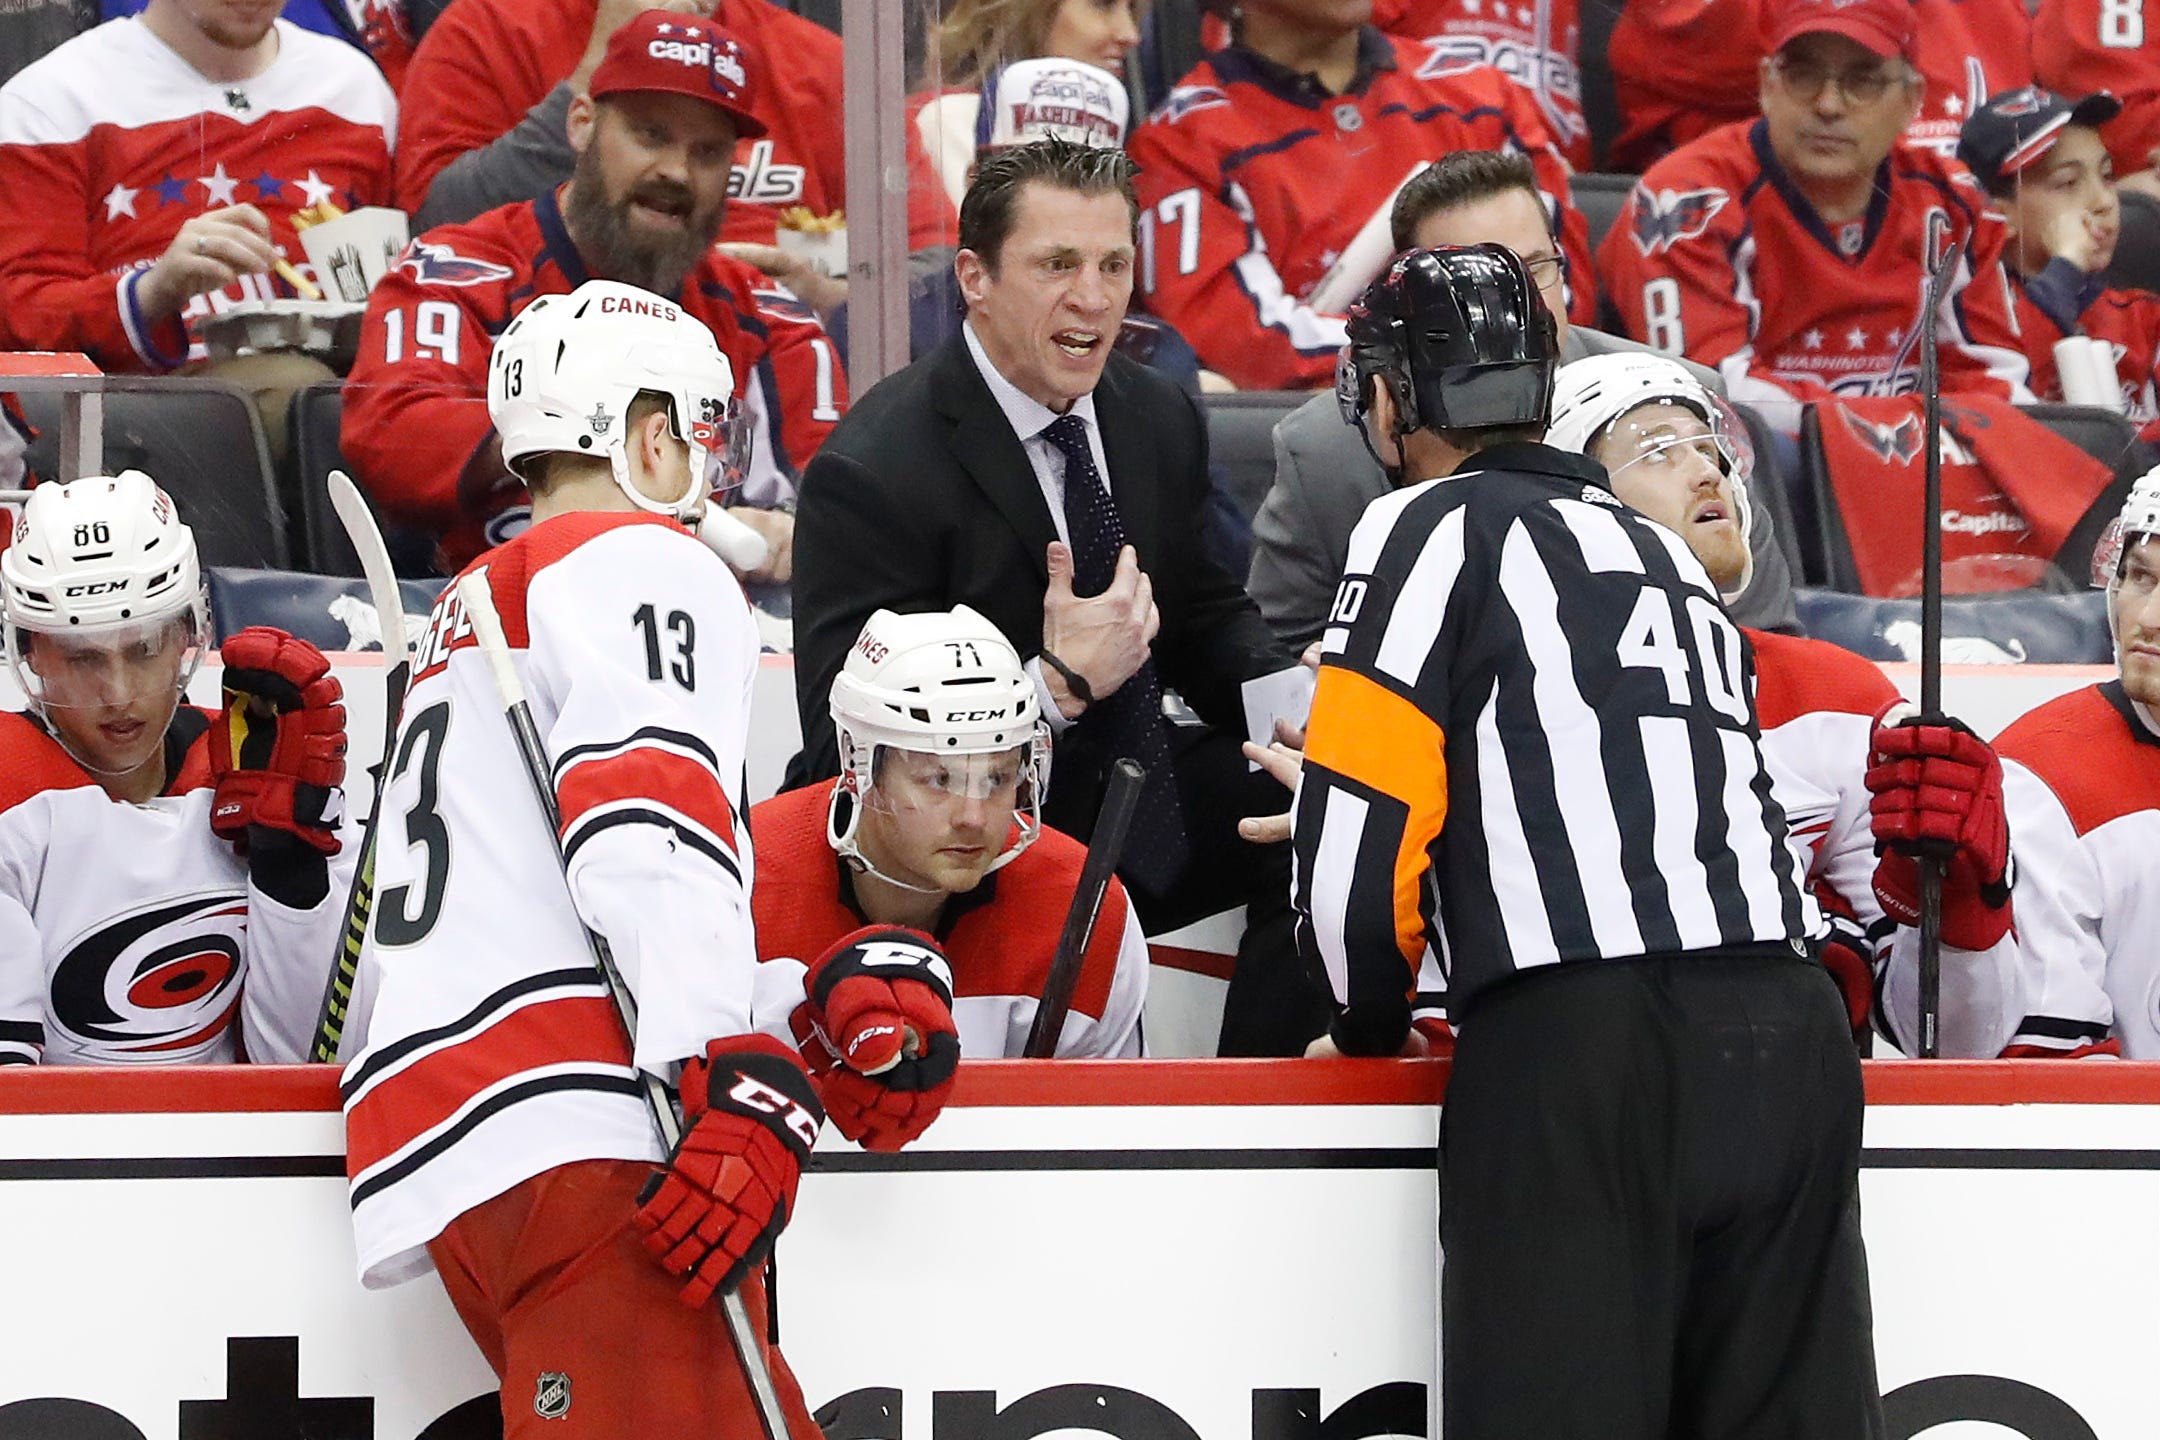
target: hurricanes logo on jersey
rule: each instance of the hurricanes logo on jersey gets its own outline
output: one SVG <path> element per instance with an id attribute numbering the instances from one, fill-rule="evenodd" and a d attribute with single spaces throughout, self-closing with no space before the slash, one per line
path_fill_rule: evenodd
<path id="1" fill-rule="evenodd" d="M 510 278 L 513 272 L 508 267 L 459 255 L 447 245 L 415 239 L 392 268 L 410 275 L 416 283 L 471 286 Z"/>
<path id="2" fill-rule="evenodd" d="M 53 970 L 50 983 L 52 1014 L 56 1029 L 87 1047 L 176 1060 L 211 1045 L 230 1025 L 240 997 L 247 904 L 244 890 L 220 890 L 166 902 L 115 918 L 71 944 Z"/>
<path id="3" fill-rule="evenodd" d="M 1923 431 L 1919 417 L 1909 415 L 1892 424 L 1872 421 L 1844 406 L 1838 406 L 1838 410 L 1850 433 L 1885 461 L 1909 465 L 1922 453 Z"/>
<path id="4" fill-rule="evenodd" d="M 1711 188 L 1683 192 L 1665 191 L 1654 192 L 1639 185 L 1634 192 L 1633 232 L 1636 243 L 1646 257 L 1655 256 L 1679 242 L 1702 235 L 1713 219 L 1726 205 L 1729 197 L 1721 189 Z"/>

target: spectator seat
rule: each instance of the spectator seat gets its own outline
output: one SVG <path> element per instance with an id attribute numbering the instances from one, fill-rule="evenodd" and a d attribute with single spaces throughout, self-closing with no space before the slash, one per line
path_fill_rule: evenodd
<path id="1" fill-rule="evenodd" d="M 1570 184 L 1571 200 L 1588 222 L 1590 243 L 1593 251 L 1598 248 L 1616 220 L 1639 177 L 1612 173 L 1582 173 L 1572 177 Z"/>
<path id="2" fill-rule="evenodd" d="M 362 573 L 358 558 L 328 499 L 327 480 L 331 470 L 352 471 L 339 446 L 343 391 L 339 382 L 325 382 L 294 393 L 289 412 L 290 455 L 282 481 L 289 508 L 296 518 L 292 549 L 298 567 L 323 575 L 358 576 Z M 377 514 L 396 571 L 401 577 L 426 578 L 435 575 L 432 538 L 422 532 L 405 530 L 384 523 Z"/>
<path id="3" fill-rule="evenodd" d="M 2139 192 L 2120 191 L 2121 224 L 2116 251 L 2105 277 L 2110 285 L 2160 292 L 2160 200 Z"/>
<path id="4" fill-rule="evenodd" d="M 1255 391 L 1205 394 L 1200 402 L 1207 421 L 1209 453 L 1231 498 L 1248 523 L 1257 512 L 1275 478 L 1273 435 L 1274 425 L 1312 397 L 1311 391 Z"/>
<path id="5" fill-rule="evenodd" d="M 1943 597 L 1944 662 L 1952 663 L 2104 664 L 2114 660 L 2103 591 L 2089 590 L 2063 595 L 2014 590 L 1998 594 Z M 1916 662 L 1920 659 L 1920 602 L 1917 598 L 1885 599 L 1801 586 L 1794 591 L 1802 631 L 1812 637 L 1830 641 L 1872 660 Z"/>

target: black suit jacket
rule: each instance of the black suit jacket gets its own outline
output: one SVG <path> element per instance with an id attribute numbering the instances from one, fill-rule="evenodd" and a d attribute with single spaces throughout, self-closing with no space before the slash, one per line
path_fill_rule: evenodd
<path id="1" fill-rule="evenodd" d="M 906 614 L 967 604 L 996 624 L 1026 661 L 1042 649 L 1042 600 L 1047 581 L 1046 548 L 1058 535 L 1027 454 L 974 365 L 963 337 L 956 337 L 858 397 L 807 467 L 800 487 L 794 555 L 793 606 L 797 694 L 805 747 L 789 777 L 795 784 L 835 774 L 838 762 L 828 705 L 830 687 L 864 622 L 879 607 Z M 1141 566 L 1151 579 L 1162 622 L 1153 650 L 1163 686 L 1178 691 L 1211 726 L 1242 734 L 1241 681 L 1290 664 L 1237 579 L 1204 557 L 1200 544 L 1207 479 L 1206 430 L 1194 402 L 1169 379 L 1113 353 L 1093 395 L 1112 493 Z M 1059 828 L 1087 834 L 1108 762 L 1076 728 L 1058 738 L 1047 818 Z"/>

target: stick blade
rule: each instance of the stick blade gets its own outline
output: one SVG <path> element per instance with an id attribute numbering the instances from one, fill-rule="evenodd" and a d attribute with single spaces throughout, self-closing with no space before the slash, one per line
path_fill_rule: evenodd
<path id="1" fill-rule="evenodd" d="M 370 507 L 356 483 L 342 470 L 331 470 L 327 482 L 331 504 L 358 557 L 380 625 L 386 664 L 395 667 L 410 660 L 401 591 L 385 544 Z"/>

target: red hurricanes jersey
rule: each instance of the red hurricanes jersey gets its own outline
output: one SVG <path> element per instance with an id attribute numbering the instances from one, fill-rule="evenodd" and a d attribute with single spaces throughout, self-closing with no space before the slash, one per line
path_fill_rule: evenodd
<path id="1" fill-rule="evenodd" d="M 1963 246 L 1942 305 L 1938 328 L 1943 387 L 2029 403 L 2028 369 L 2012 318 L 2012 283 L 2002 262 L 2005 227 L 1964 168 L 1917 147 L 1899 146 L 1885 163 L 1868 214 L 1835 230 L 1822 222 L 1772 155 L 1762 121 L 1718 129 L 1655 165 L 1635 188 L 1599 251 L 1602 280 L 1630 336 L 1720 370 L 1733 400 L 1758 406 L 1779 429 L 1797 430 L 1799 403 L 1833 397 L 1905 394 L 1917 390 L 1920 370 L 1918 332 L 1927 259 L 1951 243 Z"/>
<path id="2" fill-rule="evenodd" d="M 2125 103 L 2123 113 L 2101 130 L 2120 175 L 2153 167 L 2152 151 L 2160 145 L 2160 5 L 2151 0 L 2041 0 L 2032 21 L 2033 72 L 2037 83 L 2070 99 L 2098 90 L 2110 91 Z"/>
<path id="3" fill-rule="evenodd" d="M 2078 333 L 2110 344 L 2128 418 L 2147 432 L 2160 418 L 2160 396 L 2156 396 L 2156 363 L 2160 363 L 2160 296 L 2147 291 L 2107 288 L 2078 316 Z M 2060 401 L 2064 398 L 2052 346 L 2066 335 L 2040 307 L 2032 303 L 2020 286 L 2016 296 L 2016 316 L 2025 353 L 2032 369 L 2031 389 L 2044 401 Z"/>
<path id="4" fill-rule="evenodd" d="M 1084 845 L 1047 827 L 1028 850 L 984 880 L 975 893 L 948 901 L 949 923 L 938 938 L 950 961 L 955 987 L 954 1013 L 966 1058 L 1010 1058 L 1022 1056 L 1084 858 Z M 813 961 L 834 942 L 867 923 L 842 894 L 840 864 L 827 839 L 827 810 L 835 780 L 762 801 L 750 814 L 759 867 L 753 902 L 760 959 Z M 1142 1055 L 1141 1017 L 1147 989 L 1148 955 L 1142 933 L 1121 884 L 1113 879 L 1107 889 L 1055 1054 L 1059 1058 L 1122 1058 Z"/>
<path id="5" fill-rule="evenodd" d="M 427 1268 L 425 1243 L 461 1212 L 544 1170 L 582 1159 L 660 1160 L 661 1154 L 632 1067 L 671 1079 L 676 1063 L 717 1039 L 761 1029 L 780 1037 L 802 987 L 775 1007 L 760 1003 L 749 900 L 755 870 L 740 795 L 758 643 L 743 592 L 719 559 L 677 524 L 646 514 L 582 513 L 554 516 L 481 559 L 547 757 L 562 820 L 559 836 L 542 821 L 493 681 L 454 587 L 443 592 L 419 641 L 414 676 L 385 767 L 372 918 L 354 994 L 343 1086 L 354 1229 L 364 1283 L 389 1285 Z M 591 958 L 585 926 L 603 935 L 640 1005 L 635 1057 Z"/>
<path id="6" fill-rule="evenodd" d="M 1615 170 L 1638 170 L 1715 128 L 1753 117 L 1758 109 L 1759 62 L 1764 53 L 1756 0 L 1627 0 L 1614 24 L 1608 54 L 1623 124 L 1606 161 Z M 1913 0 L 1919 40 L 1917 65 L 1927 85 L 1922 111 L 1906 137 L 1951 156 L 1964 118 L 1990 95 L 2032 83 L 2034 65 L 2028 54 L 2029 21 L 2024 0 Z M 2076 95 L 2099 86 L 2094 82 L 2063 93 Z"/>
<path id="7" fill-rule="evenodd" d="M 1586 222 L 1567 200 L 1569 171 L 1527 94 L 1491 67 L 1453 69 L 1422 46 L 1367 31 L 1352 91 L 1335 97 L 1238 46 L 1205 57 L 1131 139 L 1127 150 L 1140 167 L 1142 282 L 1150 308 L 1193 343 L 1202 363 L 1242 388 L 1314 388 L 1329 384 L 1344 336 L 1342 312 L 1317 309 L 1308 301 L 1346 249 L 1376 215 L 1383 229 L 1394 192 L 1414 170 L 1445 153 L 1465 149 L 1514 149 L 1527 153 L 1562 221 L 1557 228 L 1571 264 L 1571 310 L 1582 324 L 1594 316 Z"/>
<path id="8" fill-rule="evenodd" d="M 24 715 L 0 712 L 0 1063 L 133 1064 L 234 1061 L 244 1054 L 255 1061 L 295 1063 L 306 1057 L 339 931 L 356 847 L 349 841 L 332 866 L 324 900 L 310 910 L 292 910 L 256 889 L 232 845 L 211 832 L 206 713 L 184 706 L 168 731 L 167 754 L 180 756 L 167 792 L 141 805 L 115 801 L 48 733 Z"/>
<path id="9" fill-rule="evenodd" d="M 274 245 L 303 273 L 310 272 L 290 220 L 295 212 L 328 201 L 347 209 L 388 202 L 396 103 L 377 68 L 351 45 L 278 21 L 279 54 L 263 74 L 229 85 L 207 80 L 155 37 L 138 17 L 110 21 L 61 45 L 0 90 L 0 343 L 16 349 L 82 351 L 110 371 L 166 370 L 204 353 L 175 321 L 148 326 L 133 298 L 139 272 L 161 256 L 185 221 L 210 210 L 248 203 L 266 213 Z M 188 322 L 241 301 L 294 293 L 272 274 L 191 300 L 182 318 Z"/>
<path id="10" fill-rule="evenodd" d="M 462 0 L 431 26 L 411 61 L 399 144 L 397 191 L 400 206 L 417 211 L 437 174 L 455 159 L 504 135 L 575 69 L 587 45 L 599 0 Z M 779 211 L 799 205 L 824 216 L 846 207 L 841 40 L 833 32 L 764 0 L 716 0 L 711 18 L 741 40 L 755 62 L 750 109 L 768 127 L 766 137 L 739 141 L 729 188 L 730 202 L 722 239 L 772 243 Z"/>
<path id="11" fill-rule="evenodd" d="M 398 523 L 440 533 L 446 564 L 459 565 L 525 521 L 526 499 L 521 489 L 489 490 L 500 474 L 466 477 L 467 468 L 493 433 L 486 407 L 487 369 L 494 339 L 536 295 L 569 293 L 589 277 L 564 225 L 556 194 L 491 211 L 464 225 L 439 227 L 419 237 L 371 293 L 357 360 L 345 388 L 341 445 L 373 496 Z M 748 503 L 772 506 L 793 498 L 795 477 L 838 419 L 847 399 L 844 375 L 829 337 L 810 309 L 758 271 L 716 250 L 707 250 L 676 299 L 711 330 L 734 370 L 736 385 L 756 427 L 751 476 L 741 497 Z"/>
<path id="12" fill-rule="evenodd" d="M 1375 0 L 1373 22 L 1387 33 L 1427 44 L 1447 66 L 1489 64 L 1525 89 L 1532 97 L 1547 128 L 1569 163 L 1581 171 L 1591 167 L 1591 140 L 1582 108 L 1579 62 L 1579 0 L 1525 0 L 1515 5 L 1503 0 Z"/>

